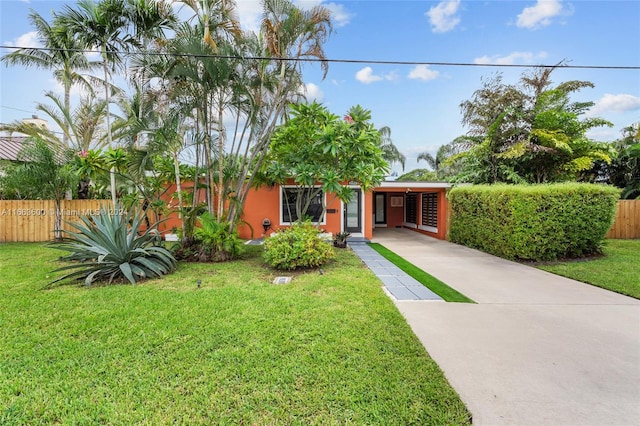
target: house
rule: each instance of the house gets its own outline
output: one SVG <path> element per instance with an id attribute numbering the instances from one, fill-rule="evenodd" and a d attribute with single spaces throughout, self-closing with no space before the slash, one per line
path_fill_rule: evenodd
<path id="1" fill-rule="evenodd" d="M 443 182 L 424 182 L 384 181 L 371 191 L 363 192 L 358 185 L 350 185 L 354 192 L 352 199 L 349 203 L 344 203 L 332 194 L 320 194 L 318 199 L 313 201 L 307 213 L 317 221 L 321 216 L 323 198 L 327 206 L 326 213 L 319 224 L 320 228 L 329 233 L 348 232 L 353 236 L 369 240 L 373 238 L 376 228 L 407 228 L 440 239 L 446 239 L 448 230 L 448 202 L 446 195 L 451 184 Z M 296 194 L 294 185 L 273 185 L 252 189 L 248 192 L 238 230 L 240 237 L 244 239 L 255 239 L 289 226 L 297 219 L 295 215 L 295 200 Z M 181 225 L 176 212 L 170 214 L 160 228 L 163 233 L 178 229 Z M 175 206 L 175 183 L 165 193 L 162 198 Z M 192 182 L 183 183 L 183 191 L 191 192 L 193 188 Z"/>
<path id="2" fill-rule="evenodd" d="M 319 225 L 324 231 L 333 233 L 349 231 L 353 237 L 372 239 L 376 228 L 391 227 L 404 227 L 440 239 L 446 239 L 448 227 L 448 202 L 445 194 L 452 185 L 442 182 L 414 182 L 384 181 L 372 191 L 363 192 L 357 185 L 353 185 L 354 195 L 349 203 L 345 204 L 331 194 L 321 194 L 327 204 L 326 216 Z M 295 208 L 287 209 L 287 199 L 292 205 L 294 193 L 291 186 L 283 185 L 274 185 L 251 190 L 245 203 L 242 219 L 247 224 L 240 224 L 238 230 L 241 237 L 246 239 L 259 237 L 264 234 L 263 223 L 269 225 L 266 233 L 291 225 L 290 212 Z"/>

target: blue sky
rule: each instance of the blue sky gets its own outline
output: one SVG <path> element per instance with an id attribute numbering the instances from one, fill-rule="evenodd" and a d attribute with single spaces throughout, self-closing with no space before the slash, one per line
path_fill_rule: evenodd
<path id="1" fill-rule="evenodd" d="M 327 58 L 385 61 L 440 62 L 508 64 L 554 64 L 566 59 L 570 65 L 640 66 L 640 2 L 635 0 L 585 0 L 467 1 L 463 0 L 427 1 L 367 1 L 322 2 L 334 12 L 335 30 L 325 48 Z M 342 115 L 352 105 L 359 104 L 372 111 L 375 125 L 391 127 L 393 141 L 407 157 L 407 170 L 426 165 L 416 162 L 416 155 L 424 151 L 434 153 L 438 147 L 465 133 L 460 121 L 459 104 L 470 97 L 481 85 L 481 79 L 501 71 L 505 82 L 515 83 L 524 70 L 519 68 L 432 66 L 331 63 L 327 77 L 323 81 L 318 65 L 305 66 L 305 79 L 309 95 L 326 104 L 334 113 Z M 594 139 L 608 141 L 618 138 L 623 127 L 640 120 L 640 70 L 557 69 L 552 81 L 587 80 L 595 83 L 595 89 L 586 89 L 574 96 L 574 100 L 597 102 L 591 113 L 614 122 L 614 127 L 594 130 L 589 134 Z M 28 117 L 33 113 L 35 102 L 45 102 L 43 93 L 48 90 L 59 90 L 48 72 L 1 66 L 0 71 L 0 123 Z M 52 10 L 60 11 L 64 2 L 55 1 L 0 0 L 0 43 L 4 46 L 26 46 L 34 43 L 27 17 L 31 7 L 49 20 Z M 245 28 L 255 28 L 259 18 L 259 1 L 237 0 L 241 22 Z M 304 8 L 321 2 L 317 1 L 297 2 Z M 3 48 L 0 52 L 3 56 L 11 50 Z"/>

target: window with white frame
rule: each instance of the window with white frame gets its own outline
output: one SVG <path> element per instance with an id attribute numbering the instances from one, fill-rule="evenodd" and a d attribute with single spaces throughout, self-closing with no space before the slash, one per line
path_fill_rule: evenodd
<path id="1" fill-rule="evenodd" d="M 308 190 L 303 190 L 297 187 L 281 187 L 280 201 L 281 219 L 281 223 L 285 224 L 294 222 L 298 220 L 297 208 L 296 207 L 299 197 L 305 197 L 299 201 L 301 206 L 305 205 L 310 195 Z M 308 218 L 315 223 L 324 223 L 324 217 L 322 217 L 324 192 L 320 190 L 318 191 L 313 191 L 312 197 L 304 218 Z"/>

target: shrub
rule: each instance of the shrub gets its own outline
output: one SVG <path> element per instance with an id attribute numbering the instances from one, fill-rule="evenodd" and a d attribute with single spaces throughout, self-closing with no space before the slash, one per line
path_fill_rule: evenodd
<path id="1" fill-rule="evenodd" d="M 242 252 L 244 247 L 243 242 L 239 237 L 236 230 L 231 228 L 229 222 L 219 221 L 213 216 L 208 211 L 198 217 L 200 226 L 195 228 L 192 239 L 183 239 L 183 243 L 179 248 L 176 253 L 179 258 L 194 261 L 207 262 L 216 261 L 220 262 L 227 261 L 237 258 Z"/>
<path id="2" fill-rule="evenodd" d="M 504 185 L 460 187 L 451 190 L 449 196 L 452 214 L 449 235 L 451 241 L 506 258 L 538 261 L 570 257 L 579 257 L 600 252 L 600 244 L 613 222 L 619 190 L 602 185 L 571 183 L 567 184 L 533 185 Z"/>
<path id="3" fill-rule="evenodd" d="M 265 242 L 265 247 L 264 258 L 268 265 L 274 268 L 284 270 L 291 270 L 299 268 L 309 268 L 318 267 L 335 257 L 335 253 L 330 243 L 323 240 L 319 237 L 320 231 L 309 222 L 293 224 L 290 228 L 282 230 L 270 237 Z"/>
<path id="4" fill-rule="evenodd" d="M 106 281 L 111 284 L 114 280 L 125 279 L 134 284 L 141 279 L 157 277 L 167 274 L 175 269 L 177 262 L 170 252 L 160 246 L 161 240 L 156 223 L 141 233 L 140 227 L 145 215 L 133 210 L 125 214 L 112 214 L 102 207 L 98 216 L 80 216 L 81 223 L 67 223 L 77 231 L 62 231 L 69 236 L 64 242 L 52 244 L 55 248 L 72 253 L 60 259 L 66 261 L 71 261 L 75 263 L 57 269 L 53 272 L 68 270 L 74 271 L 54 280 L 51 284 L 67 279 L 83 280 L 87 286 L 96 281 Z"/>

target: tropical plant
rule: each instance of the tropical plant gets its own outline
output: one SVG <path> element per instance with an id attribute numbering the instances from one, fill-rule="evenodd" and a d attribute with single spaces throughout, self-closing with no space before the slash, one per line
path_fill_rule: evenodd
<path id="1" fill-rule="evenodd" d="M 53 245 L 53 247 L 71 253 L 60 258 L 73 263 L 59 268 L 53 272 L 72 271 L 53 281 L 49 285 L 68 279 L 83 280 L 87 286 L 97 281 L 110 284 L 115 281 L 126 280 L 132 284 L 144 279 L 164 276 L 172 271 L 177 267 L 177 262 L 171 253 L 161 245 L 161 238 L 157 228 L 157 223 L 143 231 L 141 227 L 145 217 L 134 209 L 126 212 L 119 208 L 114 211 L 102 207 L 98 216 L 80 216 L 80 223 L 68 222 L 76 231 L 63 231 L 69 236 L 67 240 Z"/>
<path id="2" fill-rule="evenodd" d="M 494 183 L 499 182 L 522 183 L 539 183 L 572 180 L 576 180 L 582 171 L 590 169 L 596 160 L 609 162 L 610 158 L 607 146 L 589 139 L 585 134 L 591 129 L 602 126 L 611 126 L 609 122 L 596 117 L 580 118 L 592 106 L 594 102 L 570 102 L 570 95 L 582 89 L 593 87 L 593 83 L 586 81 L 567 81 L 552 87 L 551 74 L 556 67 L 537 68 L 521 76 L 519 85 L 503 84 L 501 74 L 483 83 L 483 87 L 475 92 L 472 98 L 460 104 L 463 114 L 462 123 L 470 128 L 466 140 L 468 150 L 452 157 L 462 163 L 462 170 L 456 179 L 476 183 Z"/>
<path id="3" fill-rule="evenodd" d="M 277 232 L 265 240 L 264 260 L 271 267 L 276 269 L 289 270 L 319 267 L 335 257 L 335 253 L 331 245 L 320 237 L 320 231 L 311 222 L 299 222 L 294 224 L 290 227 Z"/>
<path id="4" fill-rule="evenodd" d="M 55 16 L 55 25 L 68 30 L 75 34 L 80 45 L 88 49 L 98 48 L 101 54 L 104 79 L 104 87 L 106 108 L 105 123 L 107 138 L 107 143 L 109 147 L 113 146 L 110 105 L 112 87 L 109 79 L 111 72 L 123 61 L 122 50 L 128 50 L 133 38 L 125 32 L 129 23 L 124 0 L 101 0 L 98 4 L 91 0 L 79 0 L 76 9 L 66 4 L 62 13 Z M 112 201 L 115 209 L 117 197 L 116 192 L 115 171 L 111 170 L 111 185 Z"/>
<path id="5" fill-rule="evenodd" d="M 199 246 L 197 256 L 199 261 L 227 261 L 235 258 L 243 251 L 243 243 L 235 230 L 230 232 L 228 223 L 220 222 L 212 215 L 208 212 L 204 212 L 199 218 L 200 227 L 196 228 L 194 232 L 194 236 L 195 244 Z"/>
<path id="6" fill-rule="evenodd" d="M 331 193 L 344 202 L 348 202 L 353 192 L 347 183 L 356 182 L 365 192 L 383 180 L 388 166 L 382 155 L 380 132 L 373 127 L 370 112 L 359 106 L 352 107 L 343 119 L 329 112 L 326 107 L 314 102 L 310 104 L 291 105 L 291 118 L 276 131 L 272 141 L 270 154 L 264 176 L 273 183 L 285 184 L 291 178 L 297 193 L 295 217 L 299 219 L 307 216 L 307 210 L 320 193 Z M 332 198 L 325 205 L 322 201 L 322 219 L 328 205 L 332 203 Z"/>

